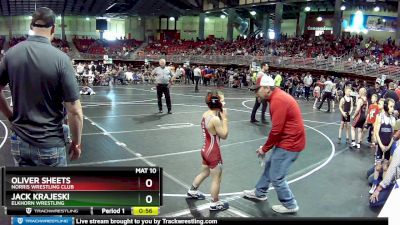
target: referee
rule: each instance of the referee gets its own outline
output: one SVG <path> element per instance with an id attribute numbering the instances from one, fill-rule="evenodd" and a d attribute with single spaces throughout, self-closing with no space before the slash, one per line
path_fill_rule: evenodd
<path id="1" fill-rule="evenodd" d="M 259 122 L 260 121 L 256 120 L 256 113 L 260 106 L 262 105 L 262 110 L 261 115 L 262 123 L 268 123 L 265 117 L 268 104 L 267 101 L 262 99 L 258 97 L 256 97 L 254 106 L 253 107 L 251 115 L 251 119 L 250 122 L 253 123 Z M 269 76 L 267 73 L 269 69 L 268 63 L 264 62 L 261 65 L 261 69 L 258 73 L 257 75 L 257 79 L 258 79 L 264 75 Z"/>
<path id="2" fill-rule="evenodd" d="M 166 63 L 165 59 L 161 59 L 160 58 L 159 63 L 160 66 L 155 68 L 152 72 L 153 73 L 151 74 L 156 76 L 156 86 L 158 103 L 159 113 L 163 113 L 162 106 L 162 102 L 161 100 L 163 93 L 165 97 L 168 110 L 168 114 L 172 114 L 171 107 L 171 102 L 169 90 L 169 86 L 172 84 L 171 81 L 172 76 L 173 76 L 170 70 L 166 67 L 165 68 Z"/>

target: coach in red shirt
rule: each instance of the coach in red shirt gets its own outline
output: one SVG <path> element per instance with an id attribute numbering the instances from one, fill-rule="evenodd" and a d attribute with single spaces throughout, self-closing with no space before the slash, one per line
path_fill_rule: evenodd
<path id="1" fill-rule="evenodd" d="M 260 200 L 266 200 L 269 187 L 271 182 L 277 193 L 278 198 L 282 204 L 272 206 L 273 210 L 279 213 L 293 213 L 298 212 L 299 208 L 294 196 L 291 191 L 286 180 L 286 177 L 290 166 L 298 157 L 300 152 L 305 148 L 306 139 L 304 125 L 299 106 L 293 97 L 280 89 L 274 86 L 274 80 L 268 76 L 263 76 L 258 78 L 256 84 L 250 89 L 255 90 L 257 97 L 268 100 L 270 104 L 270 111 L 272 126 L 268 139 L 265 144 L 256 151 L 257 155 L 263 158 L 268 151 L 272 149 L 270 156 L 266 161 L 264 171 L 258 182 L 253 190 L 245 190 L 243 196 Z"/>

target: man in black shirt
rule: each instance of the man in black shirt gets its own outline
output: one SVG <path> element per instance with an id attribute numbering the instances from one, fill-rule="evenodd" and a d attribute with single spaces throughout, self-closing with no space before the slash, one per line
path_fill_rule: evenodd
<path id="1" fill-rule="evenodd" d="M 381 79 L 379 78 L 377 78 L 375 83 L 373 87 L 370 87 L 367 91 L 367 98 L 369 106 L 371 103 L 371 98 L 373 94 L 376 94 L 378 98 L 377 101 L 380 101 L 378 100 L 384 96 L 382 96 L 381 85 Z"/>
<path id="2" fill-rule="evenodd" d="M 390 98 L 393 99 L 396 104 L 399 100 L 398 96 L 395 91 L 395 84 L 392 82 L 389 83 L 389 88 L 386 92 L 384 96 L 385 100 L 386 98 Z"/>
<path id="3" fill-rule="evenodd" d="M 0 110 L 11 123 L 11 150 L 16 166 L 67 166 L 66 151 L 66 146 L 63 129 L 64 109 L 64 102 L 68 115 L 69 123 L 72 135 L 72 143 L 69 150 L 70 157 L 73 161 L 81 156 L 81 137 L 83 122 L 83 118 L 78 87 L 75 77 L 75 73 L 71 61 L 67 55 L 51 45 L 51 41 L 55 31 L 55 14 L 51 9 L 43 7 L 38 9 L 32 14 L 31 29 L 35 34 L 24 41 L 9 49 L 0 65 L 0 90 L 4 90 L 5 86 L 9 83 L 13 104 L 13 110 L 9 107 L 2 91 L 0 97 Z"/>

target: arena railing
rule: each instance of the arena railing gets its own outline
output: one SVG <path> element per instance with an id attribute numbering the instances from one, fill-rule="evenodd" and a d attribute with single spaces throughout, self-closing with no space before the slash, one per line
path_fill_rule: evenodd
<path id="1" fill-rule="evenodd" d="M 254 58 L 253 56 L 247 56 L 239 55 L 235 56 L 227 55 L 141 55 L 141 56 L 137 55 L 131 59 L 137 61 L 146 61 L 144 60 L 153 61 L 157 61 L 163 57 L 167 62 L 180 63 L 184 63 L 189 62 L 192 64 L 201 64 L 205 65 L 209 64 L 230 65 L 228 64 L 243 65 L 250 65 Z"/>
<path id="2" fill-rule="evenodd" d="M 139 61 L 146 61 L 155 62 L 162 58 L 166 59 L 167 62 L 170 62 L 182 64 L 188 62 L 192 64 L 200 64 L 205 65 L 209 64 L 216 65 L 251 65 L 252 62 L 256 62 L 260 63 L 266 61 L 272 66 L 284 68 L 291 68 L 296 69 L 300 68 L 341 72 L 352 73 L 359 75 L 374 77 L 380 77 L 381 75 L 385 75 L 389 78 L 394 79 L 400 78 L 400 66 L 382 66 L 363 63 L 360 64 L 353 61 L 347 61 L 347 55 L 343 55 L 338 57 L 320 58 L 296 57 L 281 56 L 265 55 L 267 56 L 223 55 L 135 55 L 129 54 L 120 56 L 121 55 L 109 56 L 116 60 Z M 102 59 L 102 55 L 80 53 L 81 59 L 100 60 Z"/>
<path id="3" fill-rule="evenodd" d="M 375 77 L 380 77 L 385 74 L 388 78 L 396 80 L 400 78 L 400 66 L 396 66 L 388 65 L 381 66 L 377 64 L 375 65 L 363 62 L 362 63 L 358 63 L 351 61 L 346 60 L 347 57 L 330 57 L 326 59 L 306 58 L 296 57 L 271 56 L 267 56 L 263 58 L 273 66 L 281 67 L 286 68 L 299 68 L 314 69 L 332 71 L 351 73 L 364 76 Z"/>
<path id="4" fill-rule="evenodd" d="M 95 54 L 85 53 L 79 53 L 79 57 L 73 59 L 76 60 L 103 60 L 104 55 Z M 126 54 L 128 55 L 108 55 L 108 57 L 113 59 L 116 60 L 132 60 L 132 58 L 131 54 Z"/>

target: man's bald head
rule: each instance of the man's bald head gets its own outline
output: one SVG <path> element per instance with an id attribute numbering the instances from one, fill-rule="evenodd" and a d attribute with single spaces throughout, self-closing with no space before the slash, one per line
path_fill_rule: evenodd
<path id="1" fill-rule="evenodd" d="M 166 60 L 164 59 L 160 59 L 159 61 L 159 65 L 162 67 L 164 67 L 166 64 Z"/>

